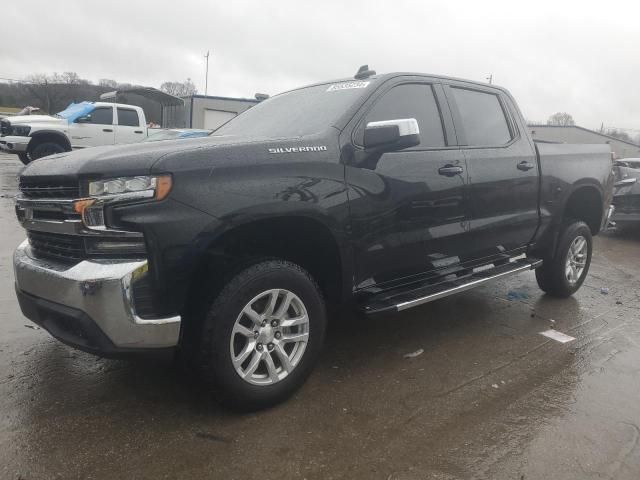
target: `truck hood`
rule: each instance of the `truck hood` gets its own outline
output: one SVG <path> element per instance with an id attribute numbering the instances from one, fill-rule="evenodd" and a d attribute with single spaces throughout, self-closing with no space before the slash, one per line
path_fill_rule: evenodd
<path id="1" fill-rule="evenodd" d="M 94 178 L 120 176 L 143 175 L 153 172 L 171 172 L 219 165 L 237 160 L 251 158 L 254 162 L 260 158 L 271 157 L 269 149 L 290 148 L 319 145 L 318 138 L 302 137 L 291 139 L 260 138 L 245 136 L 217 136 L 213 135 L 208 137 L 160 141 L 114 146 L 89 148 L 50 156 L 32 162 L 22 171 L 21 176 L 62 177 Z"/>
<path id="2" fill-rule="evenodd" d="M 20 116 L 16 116 L 8 117 L 7 120 L 13 125 L 25 125 L 46 123 L 49 124 L 55 124 L 66 125 L 67 121 L 64 119 L 51 116 L 47 115 L 24 115 Z"/>

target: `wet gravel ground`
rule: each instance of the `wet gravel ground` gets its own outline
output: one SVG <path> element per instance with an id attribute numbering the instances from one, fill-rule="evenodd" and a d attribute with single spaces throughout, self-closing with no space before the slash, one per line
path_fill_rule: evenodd
<path id="1" fill-rule="evenodd" d="M 305 386 L 287 403 L 262 413 L 239 415 L 222 410 L 170 363 L 103 360 L 61 345 L 22 317 L 13 292 L 12 249 L 25 237 L 14 218 L 13 205 L 19 161 L 0 154 L 0 479 L 218 478 L 223 479 L 281 478 L 306 479 L 640 479 L 640 229 L 607 233 L 597 237 L 593 265 L 585 286 L 572 298 L 560 301 L 543 296 L 536 285 L 533 273 L 524 274 L 418 308 L 397 316 L 371 320 L 348 315 L 333 319 L 321 363 Z M 577 339 L 564 345 L 538 334 L 552 327 Z M 423 349 L 414 359 L 403 355 Z"/>

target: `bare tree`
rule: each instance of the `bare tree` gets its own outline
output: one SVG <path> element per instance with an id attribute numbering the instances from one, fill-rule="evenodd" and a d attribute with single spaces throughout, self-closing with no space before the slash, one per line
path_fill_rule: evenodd
<path id="1" fill-rule="evenodd" d="M 613 129 L 608 129 L 604 132 L 605 134 L 627 142 L 634 143 L 632 137 L 627 132 L 618 129 L 612 128 Z"/>
<path id="2" fill-rule="evenodd" d="M 112 79 L 100 79 L 98 83 L 98 85 L 102 87 L 115 89 L 118 88 L 118 82 Z"/>
<path id="3" fill-rule="evenodd" d="M 187 78 L 185 82 L 172 82 L 170 81 L 162 83 L 160 89 L 163 91 L 172 95 L 180 97 L 189 96 L 197 93 L 197 89 L 195 85 L 191 79 Z"/>
<path id="4" fill-rule="evenodd" d="M 567 126 L 571 126 L 575 125 L 575 121 L 571 115 L 565 112 L 557 112 L 549 117 L 547 121 L 547 125 Z"/>
<path id="5" fill-rule="evenodd" d="M 48 76 L 45 74 L 35 74 L 27 78 L 27 87 L 31 94 L 36 97 L 46 112 L 50 112 L 55 108 L 58 98 L 60 95 L 59 81 L 60 79 L 57 73 L 52 76 Z"/>
<path id="6" fill-rule="evenodd" d="M 70 102 L 79 99 L 84 99 L 85 93 L 84 91 L 90 83 L 88 80 L 83 79 L 75 72 L 66 72 L 59 74 L 56 72 L 51 75 L 41 74 L 35 74 L 28 77 L 26 87 L 30 94 L 37 99 L 37 102 L 42 109 L 48 113 L 52 113 L 60 110 L 67 106 Z"/>

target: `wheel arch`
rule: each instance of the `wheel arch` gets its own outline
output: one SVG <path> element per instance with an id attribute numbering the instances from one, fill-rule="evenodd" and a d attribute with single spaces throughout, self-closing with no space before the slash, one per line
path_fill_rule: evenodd
<path id="1" fill-rule="evenodd" d="M 593 183 L 577 184 L 568 196 L 562 211 L 562 217 L 563 223 L 569 219 L 575 219 L 584 221 L 589 227 L 593 235 L 596 235 L 600 230 L 604 213 L 603 210 L 603 195 L 601 189 Z"/>
<path id="2" fill-rule="evenodd" d="M 59 144 L 67 151 L 71 151 L 71 146 L 69 138 L 65 134 L 55 130 L 40 130 L 42 131 L 37 131 L 31 134 L 31 140 L 29 143 L 28 152 L 32 152 L 32 150 L 42 143 L 47 142 L 54 142 Z"/>
<path id="3" fill-rule="evenodd" d="M 189 316 L 192 307 L 198 304 L 203 295 L 211 296 L 211 289 L 218 292 L 239 271 L 258 259 L 276 258 L 290 261 L 299 265 L 310 273 L 318 283 L 325 297 L 331 302 L 341 303 L 346 299 L 349 286 L 349 257 L 344 241 L 328 220 L 319 215 L 307 212 L 303 214 L 292 214 L 255 218 L 245 218 L 244 221 L 224 222 L 217 223 L 211 232 L 203 232 L 197 241 L 199 254 L 195 259 L 189 278 L 183 311 Z"/>

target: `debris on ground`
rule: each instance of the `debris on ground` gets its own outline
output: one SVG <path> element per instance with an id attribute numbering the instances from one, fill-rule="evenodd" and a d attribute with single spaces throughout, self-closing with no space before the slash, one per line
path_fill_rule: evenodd
<path id="1" fill-rule="evenodd" d="M 567 343 L 575 340 L 575 338 L 553 329 L 545 331 L 540 333 L 540 334 L 556 341 L 560 343 Z"/>
<path id="2" fill-rule="evenodd" d="M 516 300 L 524 300 L 529 298 L 529 294 L 526 293 L 526 292 L 514 290 L 510 290 L 507 295 L 507 299 L 511 301 Z"/>
<path id="3" fill-rule="evenodd" d="M 623 303 L 622 301 L 618 300 L 616 302 L 617 305 L 622 305 Z"/>
<path id="4" fill-rule="evenodd" d="M 231 440 L 225 437 L 214 434 L 213 434 L 206 432 L 197 432 L 195 433 L 196 437 L 205 439 L 217 442 L 225 443 L 229 443 L 232 441 Z"/>
<path id="5" fill-rule="evenodd" d="M 404 355 L 404 358 L 414 358 L 424 353 L 424 349 L 419 349 L 413 352 L 409 353 L 408 353 Z"/>
<path id="6" fill-rule="evenodd" d="M 550 324 L 554 324 L 557 322 L 553 319 L 549 319 Z"/>
<path id="7" fill-rule="evenodd" d="M 40 330 L 41 328 L 37 326 L 33 325 L 24 324 L 24 327 L 36 330 Z"/>
<path id="8" fill-rule="evenodd" d="M 491 384 L 492 388 L 497 389 L 500 387 L 496 384 L 492 384 L 492 386 Z"/>
<path id="9" fill-rule="evenodd" d="M 609 293 L 609 289 L 607 287 L 603 287 L 600 289 L 600 293 L 604 295 L 608 295 Z"/>

